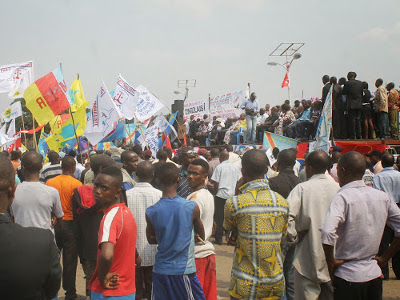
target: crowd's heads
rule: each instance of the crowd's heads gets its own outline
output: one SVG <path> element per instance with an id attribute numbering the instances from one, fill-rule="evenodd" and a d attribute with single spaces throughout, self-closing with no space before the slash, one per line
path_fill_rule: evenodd
<path id="1" fill-rule="evenodd" d="M 253 101 L 257 98 L 255 93 L 253 92 L 252 94 L 251 92 L 250 99 L 251 100 Z"/>
<path id="2" fill-rule="evenodd" d="M 60 157 L 58 153 L 52 150 L 50 150 L 49 152 L 48 150 L 47 156 L 49 160 L 50 163 L 53 164 L 58 164 L 60 161 Z"/>
<path id="3" fill-rule="evenodd" d="M 142 156 L 143 152 L 142 146 L 138 144 L 137 144 L 132 147 L 132 151 L 134 152 L 140 157 Z"/>
<path id="4" fill-rule="evenodd" d="M 296 160 L 296 152 L 291 150 L 292 149 L 285 149 L 281 151 L 280 151 L 278 155 L 277 162 L 277 166 L 279 171 L 283 169 L 288 168 L 292 169 L 295 164 Z"/>
<path id="5" fill-rule="evenodd" d="M 19 160 L 21 157 L 21 151 L 19 150 L 13 150 L 12 152 L 11 150 L 10 156 L 11 160 Z"/>
<path id="6" fill-rule="evenodd" d="M 347 79 L 344 77 L 340 77 L 342 78 L 339 78 L 338 84 L 340 85 L 344 85 L 346 83 Z"/>
<path id="7" fill-rule="evenodd" d="M 142 161 L 144 162 L 139 163 L 137 167 L 136 175 L 138 176 L 140 182 L 149 182 L 149 183 L 153 180 L 154 176 L 154 167 L 152 163 L 147 161 Z"/>
<path id="8" fill-rule="evenodd" d="M 233 146 L 230 144 L 226 146 L 226 150 L 229 152 L 233 152 Z"/>
<path id="9" fill-rule="evenodd" d="M 362 84 L 363 89 L 364 89 L 368 90 L 369 86 L 367 82 L 365 81 L 363 81 Z"/>
<path id="10" fill-rule="evenodd" d="M 36 152 L 30 151 L 25 153 L 22 157 L 21 161 L 22 171 L 25 176 L 29 174 L 38 174 L 40 171 L 42 167 L 42 162 L 43 158 L 41 154 L 40 154 Z M 14 173 L 15 175 L 15 170 Z"/>
<path id="11" fill-rule="evenodd" d="M 357 76 L 357 74 L 355 72 L 351 71 L 349 73 L 348 71 L 347 78 L 348 80 L 352 80 L 356 78 Z"/>
<path id="12" fill-rule="evenodd" d="M 272 154 L 276 160 L 277 156 L 278 157 L 280 151 L 278 147 L 275 147 L 272 151 Z"/>
<path id="13" fill-rule="evenodd" d="M 101 170 L 94 180 L 94 188 L 93 192 L 96 203 L 103 207 L 109 207 L 109 206 L 119 202 L 120 196 L 122 192 L 122 188 L 123 178 L 120 168 L 114 166 L 110 166 Z"/>
<path id="14" fill-rule="evenodd" d="M 337 83 L 337 78 L 334 76 L 332 76 L 329 81 L 332 85 L 336 85 Z"/>
<path id="15" fill-rule="evenodd" d="M 108 155 L 102 154 L 96 154 L 98 155 L 94 155 L 91 159 L 91 163 L 90 166 L 95 176 L 103 169 L 109 167 L 109 166 L 113 166 L 115 165 L 115 161 L 110 157 Z"/>
<path id="16" fill-rule="evenodd" d="M 242 120 L 246 119 L 246 117 L 245 113 L 241 113 L 239 119 Z"/>
<path id="17" fill-rule="evenodd" d="M 0 157 L 0 212 L 3 213 L 11 206 L 15 191 L 16 187 L 15 180 L 15 172 L 10 160 L 7 156 L 1 154 Z"/>
<path id="18" fill-rule="evenodd" d="M 196 190 L 205 185 L 205 182 L 208 176 L 209 166 L 207 162 L 205 160 L 201 159 L 196 159 L 191 162 L 191 163 L 188 168 L 187 178 L 189 187 L 193 190 Z"/>
<path id="19" fill-rule="evenodd" d="M 284 113 L 290 110 L 290 105 L 286 103 L 284 103 L 281 107 L 282 112 L 284 112 Z"/>
<path id="20" fill-rule="evenodd" d="M 263 179 L 265 174 L 268 169 L 268 160 L 266 155 L 263 151 L 256 149 L 251 149 L 244 153 L 242 160 L 242 173 L 244 178 L 246 182 L 257 179 Z"/>
<path id="21" fill-rule="evenodd" d="M 152 151 L 148 149 L 144 151 L 143 154 L 143 159 L 146 160 L 150 160 L 150 159 L 152 156 Z"/>
<path id="22" fill-rule="evenodd" d="M 395 86 L 396 85 L 392 82 L 391 82 L 387 84 L 386 88 L 388 91 L 392 90 Z"/>
<path id="23" fill-rule="evenodd" d="M 306 174 L 307 178 L 311 178 L 313 175 L 320 174 L 324 174 L 328 169 L 330 165 L 330 160 L 328 156 L 324 151 L 318 150 L 316 151 L 310 152 L 307 156 L 305 160 Z"/>
<path id="24" fill-rule="evenodd" d="M 264 115 L 266 111 L 265 110 L 264 108 L 260 108 L 260 115 Z"/>
<path id="25" fill-rule="evenodd" d="M 337 163 L 338 163 L 339 160 L 341 156 L 341 153 L 336 151 L 334 151 L 331 156 L 332 158 L 332 164 Z"/>
<path id="26" fill-rule="evenodd" d="M 224 161 L 229 160 L 229 152 L 226 150 L 222 150 L 224 151 L 221 151 L 219 155 L 219 159 L 221 163 Z"/>
<path id="27" fill-rule="evenodd" d="M 383 80 L 381 78 L 377 78 L 379 79 L 376 79 L 375 85 L 377 88 L 381 86 L 383 84 Z"/>
<path id="28" fill-rule="evenodd" d="M 394 157 L 391 153 L 387 152 L 386 152 L 382 155 L 381 162 L 383 168 L 389 167 L 393 167 L 394 163 Z"/>
<path id="29" fill-rule="evenodd" d="M 172 185 L 177 185 L 180 180 L 179 173 L 179 171 L 175 164 L 171 163 L 163 163 L 158 170 L 157 179 L 162 189 L 165 187 L 174 186 Z"/>
<path id="30" fill-rule="evenodd" d="M 361 180 L 365 172 L 366 166 L 366 161 L 363 155 L 359 153 L 354 151 L 350 151 L 342 155 L 338 163 L 337 169 L 337 173 L 340 187 L 346 184 L 356 180 Z"/>
<path id="31" fill-rule="evenodd" d="M 192 149 L 194 148 L 188 147 L 182 149 L 181 157 L 180 157 L 182 165 L 185 168 L 183 169 L 187 169 L 187 168 L 191 162 L 192 161 L 196 158 L 197 158 L 197 152 Z"/>
<path id="32" fill-rule="evenodd" d="M 266 104 L 265 109 L 267 112 L 270 108 L 270 104 Z"/>
<path id="33" fill-rule="evenodd" d="M 164 150 L 166 149 L 161 149 L 157 151 L 156 158 L 161 162 L 166 162 L 166 161 L 168 157 L 167 151 Z"/>
<path id="34" fill-rule="evenodd" d="M 327 84 L 328 83 L 330 79 L 329 75 L 324 75 L 322 78 L 322 80 L 323 84 Z"/>
<path id="35" fill-rule="evenodd" d="M 70 175 L 74 174 L 76 167 L 76 163 L 75 159 L 71 156 L 65 156 L 62 160 L 61 167 L 62 165 L 62 170 L 63 174 L 70 174 Z"/>
<path id="36" fill-rule="evenodd" d="M 300 101 L 299 100 L 295 100 L 294 103 L 294 107 L 297 108 L 300 106 Z"/>
<path id="37" fill-rule="evenodd" d="M 212 158 L 218 158 L 219 156 L 219 149 L 217 148 L 212 148 L 210 151 L 210 153 Z"/>
<path id="38" fill-rule="evenodd" d="M 139 157 L 138 156 L 136 152 L 128 150 L 125 150 L 121 155 L 121 163 L 123 164 L 123 168 L 130 174 L 131 174 L 135 171 L 136 171 L 137 166 Z"/>
<path id="39" fill-rule="evenodd" d="M 68 152 L 68 156 L 70 156 L 75 158 L 77 155 L 75 150 L 71 150 Z"/>
<path id="40" fill-rule="evenodd" d="M 365 155 L 371 160 L 369 161 L 373 164 L 375 164 L 381 160 L 382 156 L 382 152 L 378 151 L 379 150 L 375 150 Z"/>

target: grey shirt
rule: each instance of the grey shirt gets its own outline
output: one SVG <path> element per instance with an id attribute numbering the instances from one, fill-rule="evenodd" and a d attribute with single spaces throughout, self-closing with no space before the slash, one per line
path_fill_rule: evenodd
<path id="1" fill-rule="evenodd" d="M 54 188 L 43 184 L 39 182 L 29 182 L 25 181 L 18 185 L 15 194 L 15 198 L 12 205 L 12 209 L 16 223 L 24 227 L 36 227 L 50 230 L 54 232 L 51 226 L 51 214 L 53 213 L 57 218 L 61 218 L 63 216 L 63 212 L 58 191 Z"/>
<path id="2" fill-rule="evenodd" d="M 374 257 L 377 255 L 383 232 L 386 224 L 394 230 L 396 236 L 400 236 L 400 210 L 396 204 L 390 198 L 386 193 L 365 185 L 363 181 L 359 180 L 348 183 L 340 189 L 332 201 L 329 208 L 323 225 L 321 229 L 322 243 L 327 245 L 336 246 L 336 259 L 342 259 L 348 261 L 336 269 L 335 276 L 350 282 L 366 282 L 377 278 L 381 276 L 382 272 Z"/>

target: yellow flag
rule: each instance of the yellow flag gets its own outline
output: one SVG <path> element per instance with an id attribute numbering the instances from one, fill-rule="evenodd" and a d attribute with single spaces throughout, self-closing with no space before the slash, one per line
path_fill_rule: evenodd
<path id="1" fill-rule="evenodd" d="M 80 108 L 85 107 L 90 103 L 85 100 L 85 99 L 81 82 L 79 78 L 77 78 L 72 84 L 70 89 L 69 91 L 71 102 L 71 112 L 75 112 L 80 109 Z"/>

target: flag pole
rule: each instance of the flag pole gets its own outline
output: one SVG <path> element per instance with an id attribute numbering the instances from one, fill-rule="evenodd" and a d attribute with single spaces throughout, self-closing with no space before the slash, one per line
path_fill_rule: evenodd
<path id="1" fill-rule="evenodd" d="M 144 143 L 145 141 L 145 146 L 149 149 L 150 149 L 145 138 L 145 136 L 141 127 L 141 123 L 139 120 L 139 129 L 143 137 Z"/>
<path id="2" fill-rule="evenodd" d="M 27 145 L 26 142 L 26 137 L 25 128 L 24 121 L 23 112 L 21 116 L 22 120 L 22 125 L 24 132 L 24 145 L 26 146 Z"/>
<path id="3" fill-rule="evenodd" d="M 80 153 L 81 162 L 83 162 L 82 153 L 80 147 L 80 145 L 78 137 L 76 132 L 75 123 L 73 115 L 71 108 L 70 106 L 69 110 L 71 115 L 73 126 L 74 133 L 77 143 L 78 148 L 78 152 Z M 78 77 L 79 79 L 79 74 Z"/>
<path id="4" fill-rule="evenodd" d="M 120 120 L 118 121 L 122 123 L 126 133 L 128 136 L 129 137 L 130 137 L 130 133 L 129 133 L 127 128 L 124 122 L 122 121 L 124 120 Z M 130 139 L 130 143 L 133 144 L 132 139 Z"/>
<path id="5" fill-rule="evenodd" d="M 38 147 L 36 138 L 35 125 L 35 120 L 33 116 L 33 113 L 32 116 L 32 122 L 33 130 L 32 128 L 33 132 L 33 147 L 35 147 L 36 151 L 38 151 Z"/>

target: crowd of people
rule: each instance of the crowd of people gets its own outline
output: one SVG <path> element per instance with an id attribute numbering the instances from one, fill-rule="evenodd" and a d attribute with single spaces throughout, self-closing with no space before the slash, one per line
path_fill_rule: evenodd
<path id="1" fill-rule="evenodd" d="M 127 145 L 104 152 L 90 151 L 87 161 L 73 151 L 68 153 L 48 151 L 44 165 L 42 155 L 35 151 L 0 153 L 0 293 L 1 299 L 52 299 L 57 297 L 61 280 L 66 299 L 77 299 L 76 278 L 78 258 L 86 278 L 86 296 L 94 299 L 217 299 L 217 273 L 214 244 L 226 244 L 235 246 L 229 292 L 231 299 L 382 299 L 382 280 L 389 280 L 388 262 L 391 258 L 395 277 L 400 280 L 400 165 L 389 152 L 372 151 L 365 156 L 357 152 L 342 153 L 340 147 L 334 146 L 329 155 L 322 151 L 314 151 L 307 154 L 302 168 L 296 158 L 296 149 L 272 150 L 274 162 L 261 150 L 250 148 L 240 155 L 234 152 L 232 146 L 214 147 L 209 151 L 203 148 L 160 149 L 154 159 L 138 146 Z M 60 253 L 62 253 L 62 270 L 60 264 Z"/>
<path id="2" fill-rule="evenodd" d="M 333 76 L 323 75 L 322 80 L 323 86 L 321 99 L 313 102 L 309 100 L 295 100 L 293 106 L 288 99 L 283 104 L 272 107 L 267 103 L 264 108 L 260 106 L 255 93 L 250 94 L 250 99 L 246 99 L 240 107 L 244 112 L 238 117 L 223 119 L 217 116 L 210 120 L 208 115 L 204 115 L 202 120 L 191 116 L 185 123 L 188 136 L 202 145 L 216 145 L 250 143 L 262 143 L 265 131 L 281 135 L 302 141 L 314 140 L 324 105 L 332 87 L 332 133 L 334 139 L 372 139 L 376 138 L 389 139 L 399 139 L 399 93 L 393 82 L 387 83 L 385 88 L 382 78 L 377 79 L 375 83 L 376 91 L 370 92 L 368 83 L 357 80 L 356 72 L 348 72 L 347 79 L 343 77 L 339 79 Z"/>

